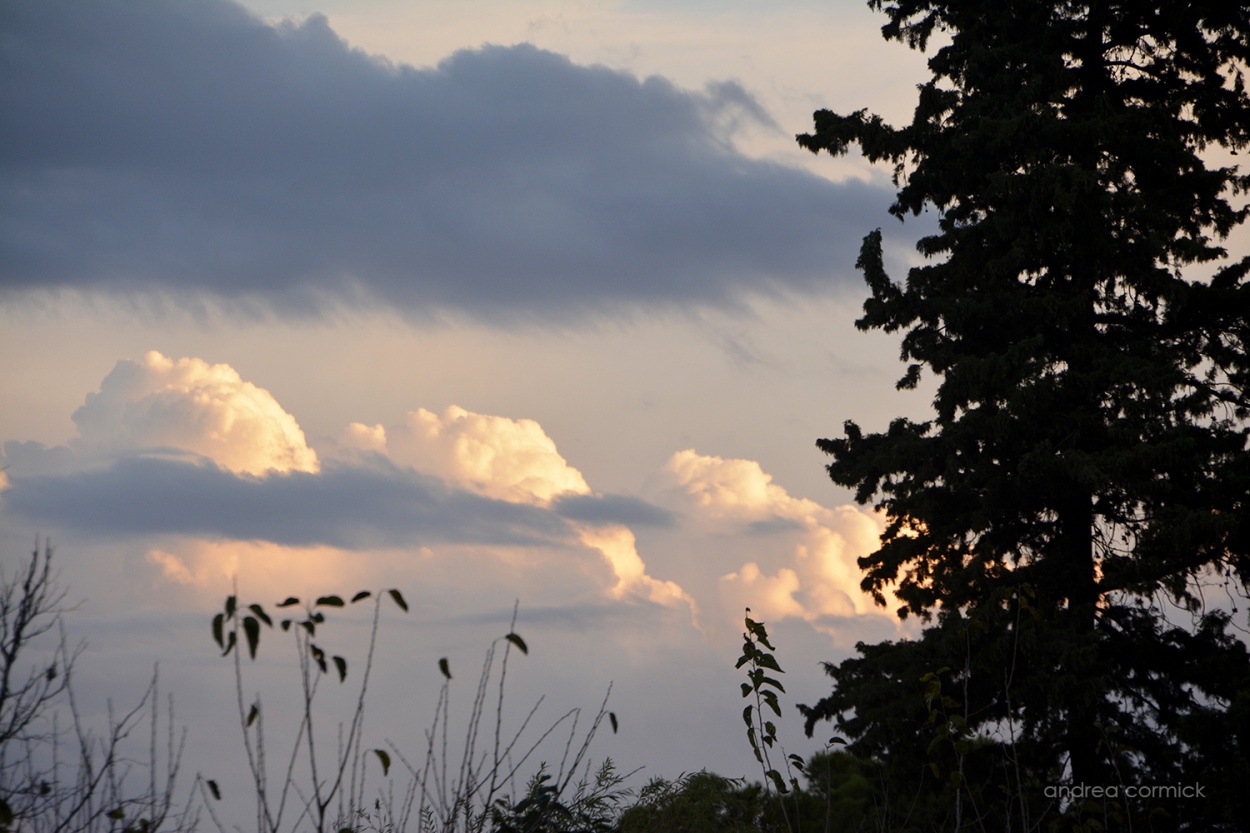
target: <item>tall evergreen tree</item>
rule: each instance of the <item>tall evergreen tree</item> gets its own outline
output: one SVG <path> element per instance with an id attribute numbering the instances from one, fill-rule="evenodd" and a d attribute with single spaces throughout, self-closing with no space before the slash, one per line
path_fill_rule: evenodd
<path id="1" fill-rule="evenodd" d="M 1233 259 L 1220 244 L 1247 219 L 1250 179 L 1230 159 L 1250 142 L 1250 3 L 1245 0 L 893 0 L 870 0 L 888 19 L 883 36 L 932 53 L 911 125 L 895 129 L 868 112 L 815 114 L 815 131 L 797 138 L 804 148 L 840 155 L 856 144 L 868 160 L 893 163 L 898 219 L 935 209 L 938 231 L 916 244 L 926 260 L 898 284 L 885 273 L 880 231 L 866 236 L 858 264 L 871 291 L 858 327 L 902 333 L 903 388 L 913 388 L 927 369 L 939 382 L 930 421 L 894 420 L 882 434 L 846 422 L 844 438 L 820 440 L 832 479 L 888 514 L 880 549 L 861 560 L 865 588 L 883 602 L 888 588 L 925 626 L 920 639 L 859 646 L 859 656 L 827 668 L 835 683 L 832 695 L 804 709 L 809 733 L 820 719 L 835 719 L 856 751 L 888 763 L 897 790 L 945 794 L 949 826 L 993 819 L 991 828 L 1032 829 L 1062 815 L 1119 827 L 1151 813 L 1151 829 L 1210 826 L 1250 817 L 1250 675 L 1243 600 L 1250 589 L 1250 258 Z M 1201 797 L 1132 796 L 1143 785 L 1200 785 Z"/>

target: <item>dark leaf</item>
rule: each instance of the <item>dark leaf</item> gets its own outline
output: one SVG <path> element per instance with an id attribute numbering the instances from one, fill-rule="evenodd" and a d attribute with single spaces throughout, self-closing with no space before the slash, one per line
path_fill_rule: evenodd
<path id="1" fill-rule="evenodd" d="M 398 589 L 390 589 L 388 592 L 390 596 L 398 607 L 404 612 L 408 612 L 408 606 L 402 595 Z"/>
<path id="2" fill-rule="evenodd" d="M 251 659 L 255 659 L 256 651 L 260 635 L 260 628 L 258 620 L 254 617 L 248 616 L 243 619 L 243 626 L 248 645 L 249 655 Z"/>
<path id="3" fill-rule="evenodd" d="M 756 659 L 757 662 L 760 667 L 771 669 L 779 673 L 784 673 L 777 663 L 773 656 L 762 652 Z"/>
<path id="4" fill-rule="evenodd" d="M 322 673 L 327 673 L 328 667 L 324 650 L 314 644 L 309 643 L 308 649 Z"/>
<path id="5" fill-rule="evenodd" d="M 761 675 L 761 684 L 771 685 L 781 692 L 785 692 L 784 686 L 776 679 L 764 676 Z"/>

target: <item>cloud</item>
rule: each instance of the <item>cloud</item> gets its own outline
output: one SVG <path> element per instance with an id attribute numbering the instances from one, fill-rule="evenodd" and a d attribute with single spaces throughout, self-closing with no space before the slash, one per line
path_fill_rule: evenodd
<path id="1" fill-rule="evenodd" d="M 372 442 L 383 442 L 390 458 L 396 462 L 434 473 L 460 486 L 489 497 L 546 506 L 556 497 L 565 494 L 587 494 L 590 490 L 582 475 L 560 455 L 554 442 L 535 420 L 478 414 L 450 405 L 441 416 L 423 408 L 409 413 L 403 427 L 387 432 L 379 426 L 369 428 L 356 424 L 348 428 L 354 438 L 373 431 Z"/>
<path id="2" fill-rule="evenodd" d="M 232 472 L 257 475 L 272 472 L 316 472 L 320 464 L 294 417 L 287 413 L 267 391 L 245 381 L 227 364 L 209 364 L 198 358 L 171 359 L 151 350 L 139 362 L 120 360 L 102 382 L 98 392 L 88 394 L 84 405 L 72 415 L 78 431 L 75 447 L 90 454 L 140 453 L 163 449 L 175 449 L 203 456 Z"/>
<path id="3" fill-rule="evenodd" d="M 640 596 L 658 604 L 669 605 L 686 604 L 690 606 L 693 617 L 697 612 L 697 607 L 692 597 L 673 581 L 660 581 L 648 575 L 643 561 L 637 552 L 635 537 L 629 529 L 621 526 L 581 529 L 581 539 L 584 544 L 599 551 L 611 565 L 617 578 L 617 583 L 609 592 L 615 598 L 622 598 L 632 595 Z"/>
<path id="4" fill-rule="evenodd" d="M 794 498 L 754 461 L 702 455 L 691 449 L 673 454 L 664 468 L 674 488 L 687 499 L 694 520 L 727 536 L 755 536 L 769 541 L 768 547 L 754 547 L 769 553 L 719 577 L 719 592 L 723 608 L 736 614 L 748 606 L 767 619 L 800 618 L 835 637 L 858 617 L 886 614 L 859 587 L 862 576 L 857 560 L 875 550 L 883 527 L 879 516 L 850 505 L 830 509 L 808 499 Z"/>
<path id="5" fill-rule="evenodd" d="M 757 563 L 749 562 L 737 573 L 732 573 L 722 578 L 722 592 L 731 598 L 730 602 L 734 611 L 751 608 L 769 619 L 779 619 L 789 617 L 805 618 L 805 609 L 794 597 L 802 585 L 794 569 L 782 568 L 773 576 L 763 576 Z"/>
<path id="6" fill-rule="evenodd" d="M 408 414 L 403 425 L 392 428 L 352 424 L 344 435 L 343 446 L 385 455 L 391 462 L 438 475 L 451 485 L 485 497 L 553 510 L 555 515 L 568 519 L 583 546 L 599 553 L 612 568 L 617 582 L 608 591 L 613 598 L 639 597 L 664 605 L 689 604 L 694 615 L 695 601 L 675 582 L 658 580 L 648 574 L 645 563 L 637 551 L 634 534 L 625 524 L 629 521 L 665 526 L 672 515 L 637 498 L 594 495 L 581 473 L 560 454 L 555 443 L 536 421 L 475 413 L 457 406 L 448 406 L 441 416 L 422 408 Z"/>
<path id="7" fill-rule="evenodd" d="M 455 602 L 481 596 L 486 582 L 479 580 L 468 584 L 442 571 L 441 565 L 464 568 L 464 553 L 449 551 L 436 556 L 431 547 L 374 549 L 365 554 L 328 546 L 293 546 L 264 541 L 213 540 L 169 535 L 142 550 L 142 556 L 128 553 L 110 553 L 114 566 L 133 578 L 146 574 L 148 588 L 162 592 L 150 594 L 152 598 L 171 596 L 190 609 L 212 610 L 235 586 L 240 597 L 267 604 L 293 596 L 308 600 L 332 593 L 348 596 L 358 591 L 399 586 L 416 615 L 421 615 L 421 601 L 436 598 L 455 609 Z M 583 577 L 574 577 L 559 584 L 567 598 L 586 596 Z M 503 589 L 521 592 L 511 585 Z"/>
<path id="8" fill-rule="evenodd" d="M 616 494 L 590 495 L 567 493 L 557 497 L 552 504 L 552 508 L 563 517 L 591 526 L 609 526 L 614 525 L 668 527 L 675 523 L 674 513 L 636 497 Z"/>
<path id="9" fill-rule="evenodd" d="M 272 544 L 268 551 L 316 548 L 355 551 L 439 546 L 488 548 L 512 567 L 539 567 L 555 558 L 566 572 L 595 576 L 606 597 L 695 606 L 678 584 L 649 576 L 627 521 L 664 525 L 672 516 L 644 501 L 624 496 L 596 496 L 537 421 L 474 413 L 452 405 L 439 414 L 423 409 L 412 411 L 398 427 L 353 423 L 344 431 L 339 453 L 323 463 L 307 444 L 298 424 L 267 391 L 242 379 L 232 367 L 192 358 L 173 360 L 153 351 L 137 362 L 121 360 L 73 416 L 80 433 L 65 446 L 50 448 L 31 442 L 6 442 L 0 463 L 5 479 L 0 485 L 5 513 L 34 525 L 115 540 L 131 537 L 189 540 Z M 167 545 L 149 547 L 146 561 L 173 584 L 200 585 L 206 570 Z M 583 561 L 570 571 L 569 558 Z"/>
<path id="10" fill-rule="evenodd" d="M 876 548 L 880 518 L 851 505 L 833 508 L 788 494 L 756 461 L 708 456 L 690 449 L 674 453 L 663 468 L 668 488 L 654 499 L 596 493 L 535 420 L 476 413 L 452 404 L 439 413 L 419 407 L 394 426 L 351 424 L 344 430 L 337 452 L 321 459 L 306 443 L 296 420 L 266 390 L 244 380 L 229 366 L 150 352 L 139 361 L 120 361 L 73 416 L 80 434 L 62 447 L 10 441 L 4 445 L 7 485 L 0 496 L 6 514 L 44 529 L 65 530 L 115 541 L 144 537 L 148 564 L 171 584 L 203 584 L 205 563 L 184 556 L 189 542 L 243 542 L 284 552 L 322 548 L 342 553 L 423 549 L 439 562 L 461 560 L 469 548 L 482 548 L 504 570 L 537 576 L 558 568 L 612 600 L 636 600 L 698 612 L 720 609 L 707 623 L 715 629 L 735 620 L 748 605 L 767 618 L 800 618 L 822 632 L 839 634 L 861 617 L 880 613 L 859 587 L 858 558 Z"/>
<path id="11" fill-rule="evenodd" d="M 665 466 L 666 470 L 695 502 L 703 514 L 716 519 L 733 518 L 742 521 L 765 522 L 777 519 L 799 520 L 812 517 L 826 510 L 814 501 L 793 498 L 766 473 L 757 461 L 701 455 L 691 448 L 673 454 Z"/>
<path id="12" fill-rule="evenodd" d="M 4 497 L 5 510 L 36 524 L 102 536 L 172 534 L 236 540 L 260 540 L 295 546 L 327 545 L 350 549 L 446 542 L 517 546 L 568 546 L 573 540 L 566 521 L 537 507 L 490 499 L 448 487 L 438 478 L 392 467 L 359 467 L 330 462 L 317 473 L 295 472 L 261 478 L 237 475 L 209 463 L 150 457 L 124 457 L 109 465 L 67 475 L 13 476 Z"/>
<path id="13" fill-rule="evenodd" d="M 210 364 L 198 358 L 171 359 L 149 351 L 140 361 L 120 360 L 73 416 L 79 434 L 65 446 L 6 441 L 2 460 L 9 488 L 2 492 L 5 511 L 38 525 L 118 538 L 127 535 L 185 535 L 238 541 L 266 541 L 289 546 L 329 546 L 353 549 L 449 542 L 492 546 L 577 546 L 578 539 L 570 522 L 542 506 L 546 498 L 569 487 L 587 491 L 580 474 L 567 466 L 538 424 L 470 414 L 450 408 L 446 426 L 435 426 L 428 411 L 414 412 L 415 425 L 424 434 L 394 433 L 401 449 L 414 460 L 443 468 L 434 473 L 395 463 L 376 453 L 323 466 L 293 416 L 287 413 L 268 391 L 244 380 L 227 364 Z M 347 437 L 358 447 L 375 451 L 387 448 L 383 430 L 352 426 Z M 450 452 L 437 459 L 415 460 L 431 432 L 430 450 Z M 169 577 L 185 576 L 170 558 L 159 559 Z"/>
<path id="14" fill-rule="evenodd" d="M 165 551 L 158 548 L 152 548 L 145 554 L 148 562 L 161 568 L 164 578 L 178 584 L 193 584 L 206 583 L 206 578 L 200 570 L 193 571 L 188 565 L 185 559 L 176 554 Z"/>
<path id="15" fill-rule="evenodd" d="M 397 66 L 349 47 L 320 16 L 271 27 L 228 0 L 97 0 L 88 4 L 46 0 L 0 5 L 1 59 L 0 88 L 0 298 L 61 289 L 172 298 L 188 304 L 206 298 L 283 311 L 315 312 L 339 304 L 386 305 L 419 317 L 450 310 L 481 316 L 547 316 L 605 308 L 609 304 L 735 303 L 751 293 L 827 290 L 832 264 L 853 263 L 865 213 L 878 213 L 890 202 L 890 190 L 855 182 L 837 186 L 810 173 L 743 156 L 729 147 L 722 124 L 769 117 L 740 85 L 720 82 L 701 92 L 682 90 L 660 77 L 640 78 L 523 45 L 460 51 L 428 69 Z"/>

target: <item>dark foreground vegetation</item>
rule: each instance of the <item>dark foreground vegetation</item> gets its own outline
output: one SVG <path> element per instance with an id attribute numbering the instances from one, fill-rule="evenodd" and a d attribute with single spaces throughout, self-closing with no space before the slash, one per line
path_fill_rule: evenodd
<path id="1" fill-rule="evenodd" d="M 184 743 L 167 717 L 162 725 L 156 676 L 140 702 L 99 727 L 80 716 L 73 692 L 74 665 L 83 648 L 70 646 L 63 624 L 65 594 L 57 585 L 50 549 L 37 550 L 16 570 L 0 578 L 0 831 L 113 831 L 117 833 L 211 830 L 291 831 L 465 833 L 641 833 L 645 831 L 739 831 L 743 833 L 974 830 L 1012 829 L 993 816 L 1015 799 L 991 777 L 1003 767 L 1000 745 L 964 731 L 937 672 L 902 681 L 913 696 L 896 719 L 912 733 L 910 752 L 922 764 L 916 773 L 886 757 L 863 756 L 838 737 L 808 759 L 781 750 L 776 739 L 783 674 L 764 624 L 746 616 L 740 668 L 747 740 L 760 765 L 761 783 L 750 783 L 704 771 L 639 784 L 606 760 L 593 766 L 587 752 L 601 725 L 618 731 L 617 716 L 603 703 L 580 735 L 575 708 L 539 732 L 527 732 L 534 710 L 513 735 L 500 734 L 509 653 L 529 651 L 525 640 L 512 628 L 488 649 L 462 734 L 461 758 L 447 761 L 451 664 L 445 657 L 436 663 L 444 682 L 424 748 L 365 747 L 360 738 L 382 607 L 408 612 L 403 594 L 394 589 L 302 601 L 293 597 L 268 608 L 230 596 L 211 622 L 210 635 L 235 673 L 239 730 L 252 789 L 230 795 L 207 771 L 180 777 Z M 1201 808 L 1220 788 L 1209 773 L 1190 782 L 1205 787 L 1198 796 L 1161 790 L 1121 802 L 1125 785 L 1106 803 L 1124 808 L 1106 824 L 1090 825 L 1088 810 L 1069 791 L 1040 789 L 1027 798 L 1051 818 L 1036 830 L 1130 829 L 1137 808 L 1153 807 L 1150 829 L 1221 829 L 1220 825 L 1174 825 L 1169 807 L 1186 800 Z M 275 719 L 299 726 L 291 749 L 265 748 L 266 703 L 244 682 L 247 671 L 272 639 L 295 640 L 300 654 L 298 702 L 281 701 Z M 317 643 L 338 616 L 354 606 L 372 607 L 370 640 L 359 658 L 329 654 Z M 355 704 L 326 733 L 313 706 L 322 685 L 345 686 L 356 683 Z M 50 633 L 58 637 L 35 651 L 32 645 Z M 240 811 L 254 815 L 254 822 L 239 827 Z M 1073 804 L 1087 817 L 1074 820 Z"/>
<path id="2" fill-rule="evenodd" d="M 560 721 L 551 730 L 569 738 L 558 768 L 536 769 L 528 740 L 500 738 L 487 695 L 502 690 L 509 656 L 527 645 L 511 630 L 488 650 L 458 765 L 436 753 L 447 733 L 447 686 L 425 750 L 363 747 L 359 730 L 373 653 L 358 661 L 325 653 L 317 641 L 330 611 L 358 604 L 385 605 L 406 609 L 399 591 L 251 606 L 231 597 L 213 622 L 213 638 L 233 661 L 257 830 L 587 831 L 934 830 L 1240 830 L 1250 815 L 1250 666 L 1243 609 L 1250 592 L 1250 257 L 1234 261 L 1219 243 L 1245 223 L 1250 178 L 1232 163 L 1250 142 L 1250 2 L 1045 2 L 1013 0 L 871 0 L 885 15 L 885 37 L 933 53 L 911 125 L 895 129 L 863 110 L 844 116 L 821 110 L 801 145 L 839 155 L 856 146 L 869 160 L 893 165 L 897 218 L 934 212 L 938 228 L 917 245 L 926 262 L 894 282 L 880 231 L 867 234 L 858 263 L 871 291 L 858 327 L 902 333 L 903 389 L 936 378 L 933 419 L 897 419 L 879 434 L 847 421 L 842 438 L 820 440 L 832 479 L 887 513 L 880 549 L 861 560 L 865 589 L 925 624 L 919 639 L 859 645 L 857 655 L 829 667 L 831 694 L 802 709 L 809 733 L 831 720 L 841 738 L 807 762 L 775 748 L 780 668 L 762 625 L 747 618 L 742 660 L 747 741 L 761 763 L 761 784 L 739 784 L 704 771 L 629 792 L 610 765 L 587 769 L 589 740 L 616 717 L 603 705 L 580 735 Z M 40 630 L 55 630 L 61 599 L 39 552 L 26 567 L 4 578 L 0 726 L 0 830 L 183 830 L 216 823 L 221 789 L 206 773 L 176 797 L 181 747 L 171 729 L 164 758 L 152 753 L 145 780 L 120 779 L 118 748 L 143 718 L 158 726 L 156 680 L 144 701 L 93 737 L 75 717 L 71 679 L 75 650 L 63 640 L 46 664 L 21 670 L 17 655 Z M 244 693 L 243 671 L 273 630 L 300 641 L 303 718 L 290 767 L 263 753 L 264 704 Z M 344 717 L 338 745 L 319 735 L 310 704 L 323 680 L 360 686 L 356 712 Z M 365 786 L 375 774 L 403 774 L 406 787 L 378 799 Z M 48 750 L 64 743 L 69 756 L 54 768 Z M 44 720 L 55 706 L 70 716 L 57 728 Z"/>
<path id="3" fill-rule="evenodd" d="M 747 618 L 741 667 L 748 737 L 761 765 L 762 784 L 727 778 L 705 771 L 630 786 L 609 759 L 593 766 L 588 756 L 591 741 L 602 726 L 618 731 L 618 717 L 603 704 L 579 733 L 576 708 L 541 730 L 528 732 L 534 710 L 511 735 L 501 730 L 509 654 L 529 652 L 527 642 L 512 628 L 488 648 L 466 723 L 457 729 L 449 724 L 452 674 L 448 658 L 436 662 L 444 683 L 423 748 L 367 747 L 361 742 L 375 643 L 384 607 L 402 616 L 408 605 L 399 589 L 302 600 L 293 597 L 269 606 L 228 597 L 207 630 L 235 674 L 242 761 L 251 779 L 250 792 L 229 794 L 208 771 L 183 776 L 183 735 L 161 713 L 156 676 L 142 700 L 98 726 L 81 713 L 74 692 L 74 668 L 85 646 L 68 638 L 66 592 L 58 585 L 50 547 L 0 573 L 0 832 L 102 831 L 141 833 L 210 830 L 467 833 L 642 833 L 646 831 L 846 831 L 876 829 L 881 818 L 874 787 L 877 767 L 829 748 L 806 761 L 794 754 L 771 770 L 783 751 L 776 747 L 774 720 L 780 717 L 781 671 L 764 625 Z M 295 640 L 299 657 L 297 700 L 267 704 L 246 682 L 249 670 L 271 640 Z M 372 628 L 361 656 L 345 657 L 323 650 L 325 631 L 353 607 L 371 609 Z M 354 705 L 331 727 L 320 725 L 314 705 L 323 686 L 354 686 Z M 266 718 L 274 705 L 272 720 L 299 724 L 292 748 L 279 750 L 265 740 Z M 241 812 L 254 820 L 240 828 Z"/>

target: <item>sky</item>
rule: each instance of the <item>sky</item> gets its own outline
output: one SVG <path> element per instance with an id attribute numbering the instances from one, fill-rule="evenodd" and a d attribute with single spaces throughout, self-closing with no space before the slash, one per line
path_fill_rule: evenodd
<path id="1" fill-rule="evenodd" d="M 594 711 L 608 686 L 620 731 L 597 736 L 590 755 L 651 778 L 708 768 L 731 776 L 759 777 L 741 723 L 739 640 L 744 606 L 773 629 L 787 687 L 782 735 L 789 751 L 811 754 L 793 706 L 828 693 L 820 664 L 910 629 L 860 592 L 856 559 L 873 550 L 882 521 L 827 478 L 816 442 L 852 419 L 878 430 L 896 416 L 924 417 L 933 388 L 900 392 L 897 339 L 853 327 L 866 290 L 853 266 L 862 236 L 883 227 L 891 268 L 904 271 L 927 220 L 890 218 L 891 181 L 858 158 L 813 157 L 794 143 L 817 109 L 871 109 L 897 124 L 908 118 L 925 59 L 879 37 L 880 19 L 859 2 L 402 2 L 398 0 L 0 1 L 0 543 L 6 575 L 46 539 L 75 608 L 65 618 L 71 637 L 87 639 L 76 682 L 94 715 L 140 694 L 155 663 L 189 733 L 183 770 L 224 780 L 242 758 L 230 665 L 213 646 L 208 623 L 236 581 L 241 599 L 270 605 L 286 597 L 399 587 L 411 610 L 384 610 L 369 738 L 415 739 L 434 714 L 439 658 L 448 657 L 463 703 L 490 640 L 507 632 L 514 603 L 529 653 L 509 667 L 518 715 L 541 693 L 550 719 L 577 705 Z M 281 703 L 292 676 L 268 635 L 247 682 Z M 347 646 L 360 649 L 361 615 L 335 617 Z"/>

